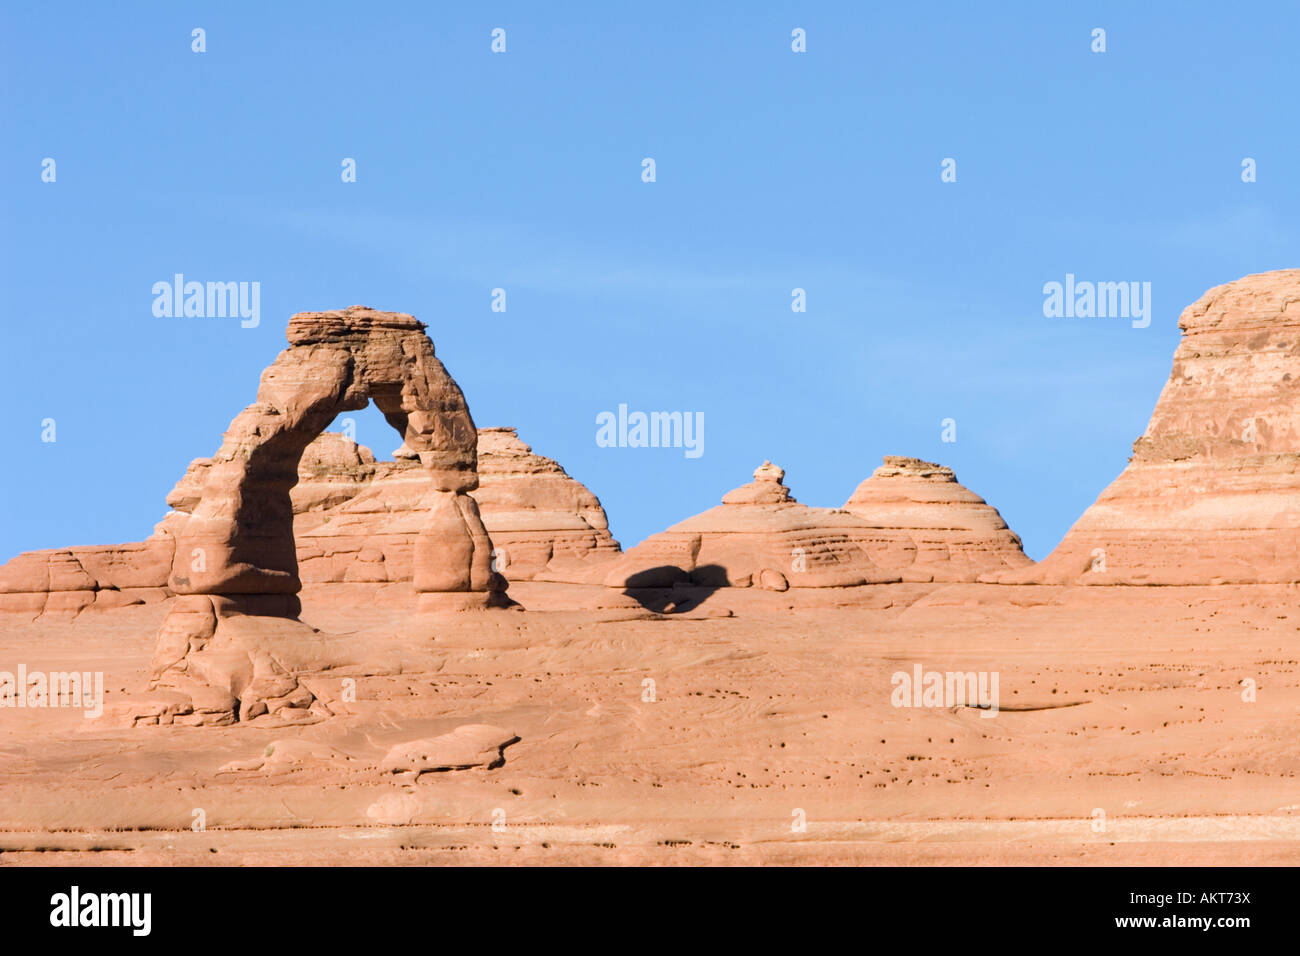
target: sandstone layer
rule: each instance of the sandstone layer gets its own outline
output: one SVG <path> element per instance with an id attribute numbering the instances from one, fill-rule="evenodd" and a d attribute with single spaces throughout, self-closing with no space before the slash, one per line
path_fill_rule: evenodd
<path id="1" fill-rule="evenodd" d="M 170 596 L 166 583 L 173 562 L 175 542 L 171 534 L 159 531 L 145 541 L 114 545 L 88 546 L 24 552 L 0 567 L 0 612 L 8 611 L 34 617 L 44 614 L 75 614 L 88 608 L 108 609 L 160 600 Z"/>
<path id="2" fill-rule="evenodd" d="M 1296 810 L 1300 692 L 1294 589 L 1284 585 L 1184 588 L 1105 588 L 895 584 L 862 589 L 876 600 L 852 607 L 783 609 L 780 595 L 753 589 L 718 591 L 707 600 L 737 609 L 729 619 L 623 618 L 595 612 L 464 614 L 442 619 L 389 662 L 368 647 L 349 669 L 298 678 L 319 698 L 343 694 L 344 674 L 355 681 L 352 704 L 326 700 L 335 716 L 292 723 L 266 715 L 215 730 L 180 726 L 173 715 L 131 730 L 109 723 L 128 694 L 137 693 L 165 607 L 156 604 L 28 623 L 0 618 L 5 667 L 104 671 L 104 716 L 94 721 L 73 707 L 0 710 L 0 845 L 6 865 L 647 864 L 1130 865 L 1300 863 L 1300 814 Z M 501 752 L 481 747 L 489 763 L 464 770 L 382 773 L 379 766 L 396 747 L 484 723 L 521 739 Z M 893 677 L 920 664 L 930 672 L 1000 672 L 1001 709 L 994 719 L 971 707 L 895 707 Z M 306 603 L 304 621 L 361 643 L 414 628 L 412 610 Z M 1242 700 L 1246 675 L 1261 684 L 1257 700 Z M 192 827 L 198 807 L 206 808 L 206 830 Z M 1095 807 L 1104 809 L 1106 832 L 1096 832 Z"/>
<path id="3" fill-rule="evenodd" d="M 1178 323 L 1184 333 L 1146 432 L 1135 442 L 1129 465 L 1074 525 L 1058 547 L 1036 567 L 991 578 L 1003 582 L 1155 585 L 1294 582 L 1300 579 L 1300 269 L 1251 275 L 1211 289 L 1183 312 Z"/>
<path id="4" fill-rule="evenodd" d="M 952 468 L 908 457 L 884 456 L 884 464 L 858 487 L 843 507 L 870 527 L 854 539 L 881 569 L 900 572 L 907 580 L 974 581 L 982 573 L 1031 565 L 1018 536 L 1010 530 L 996 509 L 958 482 Z"/>
<path id="5" fill-rule="evenodd" d="M 479 487 L 473 494 L 493 542 L 498 570 L 509 580 L 576 581 L 587 575 L 592 567 L 616 558 L 622 550 L 608 530 L 607 516 L 598 498 L 585 486 L 568 475 L 558 462 L 536 454 L 518 437 L 515 428 L 481 428 L 478 435 Z"/>

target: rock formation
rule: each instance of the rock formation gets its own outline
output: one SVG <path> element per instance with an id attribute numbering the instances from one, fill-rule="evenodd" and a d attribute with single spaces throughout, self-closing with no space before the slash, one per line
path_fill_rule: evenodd
<path id="1" fill-rule="evenodd" d="M 307 446 L 298 467 L 299 481 L 291 492 L 299 572 L 304 584 L 411 582 L 413 548 L 420 529 L 424 483 L 419 463 L 400 447 L 395 461 L 377 462 L 370 450 L 339 434 L 324 433 Z M 512 428 L 479 428 L 477 438 L 479 487 L 472 493 L 493 544 L 493 566 L 508 580 L 573 580 L 620 553 L 598 498 L 553 460 L 534 454 Z M 166 501 L 181 515 L 173 516 L 179 526 L 196 501 L 193 491 L 210 465 L 210 459 L 196 459 Z"/>
<path id="2" fill-rule="evenodd" d="M 251 758 L 232 761 L 222 766 L 216 773 L 254 773 L 272 775 L 324 769 L 334 772 L 366 773 L 384 776 L 400 775 L 412 780 L 423 774 L 476 768 L 495 769 L 505 764 L 504 750 L 521 739 L 516 734 L 492 725 L 466 724 L 446 734 L 395 745 L 375 765 L 328 744 L 292 737 L 273 740 Z"/>
<path id="3" fill-rule="evenodd" d="M 379 764 L 379 771 L 383 773 L 419 775 L 423 773 L 479 767 L 494 768 L 504 764 L 503 750 L 520 739 L 516 734 L 492 725 L 474 724 L 459 727 L 450 733 L 397 745 L 391 748 Z"/>
<path id="4" fill-rule="evenodd" d="M 340 434 L 324 432 L 306 445 L 298 464 L 298 481 L 290 491 L 299 579 L 306 585 L 329 583 L 411 583 L 414 547 L 422 525 L 421 504 L 427 490 L 418 457 L 403 445 L 395 461 L 377 462 L 371 450 Z M 576 581 L 589 576 L 591 568 L 621 554 L 598 498 L 553 460 L 533 453 L 512 428 L 482 428 L 477 435 L 479 486 L 471 494 L 494 546 L 493 565 L 508 580 Z M 165 500 L 171 508 L 147 541 L 22 553 L 0 568 L 0 611 L 14 611 L 30 617 L 161 600 L 173 595 L 166 587 L 174 555 L 175 541 L 198 504 L 214 459 L 195 458 Z"/>
<path id="5" fill-rule="evenodd" d="M 905 580 L 952 582 L 973 581 L 982 573 L 1031 565 L 1018 536 L 1010 530 L 998 511 L 958 482 L 951 468 L 913 458 L 885 455 L 883 465 L 858 486 L 843 508 L 862 520 L 869 530 L 857 533 L 855 539 L 879 568 L 902 573 Z"/>
<path id="6" fill-rule="evenodd" d="M 609 533 L 606 517 L 596 496 L 568 475 L 556 461 L 533 454 L 511 428 L 484 428 L 477 435 L 479 487 L 472 493 L 494 546 L 492 566 L 508 580 L 569 580 L 619 553 L 619 545 Z M 317 492 L 295 501 L 299 556 L 305 580 L 312 583 L 371 581 L 396 582 L 411 580 L 411 547 L 420 524 L 419 467 L 400 456 L 394 462 L 376 462 L 365 447 L 352 446 L 358 453 L 334 451 L 313 464 Z M 351 498 L 320 508 L 316 503 L 337 499 L 345 486 L 358 489 Z M 331 440 L 352 444 L 340 436 Z"/>
<path id="7" fill-rule="evenodd" d="M 604 576 L 606 586 L 628 589 L 667 587 L 685 581 L 704 587 L 755 587 L 782 592 L 788 588 L 843 587 L 900 580 L 898 575 L 883 572 L 854 540 L 862 526 L 859 519 L 842 511 L 810 507 L 797 503 L 783 484 L 784 470 L 766 461 L 755 472 L 753 481 L 724 495 L 721 504 L 649 538 L 616 560 Z"/>
<path id="8" fill-rule="evenodd" d="M 359 308 L 293 316 L 287 348 L 263 375 L 257 401 L 234 419 L 216 456 L 196 460 L 166 499 L 173 510 L 142 543 L 29 551 L 0 566 L 0 609 L 32 616 L 110 608 L 180 595 L 178 621 L 234 611 L 294 616 L 302 583 L 410 583 L 425 608 L 483 606 L 497 602 L 503 572 L 514 580 L 638 582 L 687 576 L 736 586 L 815 587 L 888 580 L 1106 584 L 1284 583 L 1300 580 L 1300 382 L 1300 269 L 1250 276 L 1212 289 L 1184 312 L 1173 370 L 1128 466 L 1042 564 L 1031 565 L 1001 516 L 941 465 L 891 455 L 839 510 L 804 507 L 787 494 L 780 469 L 766 465 L 718 506 L 667 530 L 620 557 L 597 498 L 553 461 L 535 454 L 511 429 L 475 429 L 462 395 L 414 317 Z M 342 436 L 319 434 L 335 416 L 374 401 L 402 436 L 396 461 L 384 462 Z"/>
<path id="9" fill-rule="evenodd" d="M 42 614 L 75 614 L 87 608 L 108 609 L 165 599 L 170 594 L 165 588 L 174 557 L 174 537 L 160 531 L 145 541 L 116 545 L 89 546 L 28 552 L 18 555 L 0 568 L 0 612 L 16 612 L 32 618 Z"/>
<path id="10" fill-rule="evenodd" d="M 1300 269 L 1252 275 L 1211 289 L 1181 314 L 1182 340 L 1146 431 L 1135 443 L 1129 465 L 1074 525 L 1058 547 L 1034 569 L 994 577 L 1004 583 L 1146 584 L 1151 585 L 1292 582 L 1300 577 Z"/>
<path id="11" fill-rule="evenodd" d="M 263 374 L 256 401 L 235 418 L 214 458 L 170 496 L 178 504 L 192 504 L 192 512 L 175 526 L 176 548 L 167 586 L 178 597 L 160 631 L 150 674 L 153 685 L 215 689 L 231 697 L 231 712 L 244 721 L 267 713 L 294 720 L 311 715 L 315 696 L 297 680 L 291 657 L 310 643 L 310 630 L 296 621 L 300 587 L 291 494 L 304 450 L 340 412 L 362 409 L 372 400 L 420 461 L 410 476 L 411 493 L 418 497 L 411 554 L 412 580 L 423 610 L 486 607 L 497 601 L 504 581 L 490 569 L 491 543 L 470 493 L 477 485 L 477 434 L 462 392 L 439 361 L 421 323 L 407 314 L 379 312 L 358 305 L 342 311 L 296 314 L 286 332 L 290 344 Z"/>
<path id="12" fill-rule="evenodd" d="M 290 319 L 287 335 L 290 345 L 263 374 L 256 402 L 235 418 L 206 471 L 194 510 L 180 529 L 169 586 L 176 594 L 277 595 L 287 613 L 296 613 L 299 588 L 290 491 L 297 481 L 299 461 L 305 448 L 342 412 L 362 409 L 372 400 L 420 459 L 421 524 L 413 551 L 413 582 L 418 593 L 437 597 L 425 606 L 461 605 L 465 600 L 441 601 L 445 596 L 482 594 L 481 604 L 493 590 L 489 539 L 469 492 L 477 486 L 476 457 L 477 434 L 460 389 L 437 359 L 422 324 L 407 314 L 379 312 L 360 306 L 341 311 L 297 314 Z"/>
<path id="13" fill-rule="evenodd" d="M 480 485 L 474 494 L 497 552 L 497 566 L 508 580 L 572 581 L 584 576 L 590 567 L 615 558 L 622 550 L 609 531 L 607 517 L 596 495 L 568 475 L 557 461 L 538 455 L 518 437 L 515 428 L 480 428 L 478 439 Z"/>

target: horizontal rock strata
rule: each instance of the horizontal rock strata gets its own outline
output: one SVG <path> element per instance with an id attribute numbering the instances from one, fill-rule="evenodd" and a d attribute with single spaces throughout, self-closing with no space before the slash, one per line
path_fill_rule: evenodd
<path id="1" fill-rule="evenodd" d="M 856 542 L 854 534 L 862 529 L 860 520 L 845 512 L 802 505 L 789 495 L 782 469 L 766 462 L 754 472 L 754 481 L 725 494 L 721 504 L 649 538 L 615 561 L 604 575 L 606 586 L 630 590 L 665 587 L 685 582 L 704 587 L 755 587 L 777 591 L 795 588 L 846 587 L 899 580 L 899 576 L 881 570 Z"/>
<path id="2" fill-rule="evenodd" d="M 1032 562 L 1023 552 L 1020 538 L 1010 530 L 998 511 L 975 493 L 960 484 L 951 468 L 913 458 L 885 455 L 884 464 L 858 486 L 843 508 L 859 518 L 868 529 L 857 533 L 854 538 L 879 568 L 903 573 L 908 579 L 950 582 L 975 581 L 982 573 L 1029 566 Z"/>

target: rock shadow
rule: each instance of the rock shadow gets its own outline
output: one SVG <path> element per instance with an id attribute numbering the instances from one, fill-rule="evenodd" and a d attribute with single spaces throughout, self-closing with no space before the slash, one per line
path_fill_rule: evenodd
<path id="1" fill-rule="evenodd" d="M 646 609 L 659 614 L 674 614 L 688 612 L 697 608 L 718 589 L 727 585 L 727 570 L 719 565 L 702 565 L 689 572 L 672 564 L 642 570 L 628 577 L 625 583 L 624 594 L 634 599 Z"/>

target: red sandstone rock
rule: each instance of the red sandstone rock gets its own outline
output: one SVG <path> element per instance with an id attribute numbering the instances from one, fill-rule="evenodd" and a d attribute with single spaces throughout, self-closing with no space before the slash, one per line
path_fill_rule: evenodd
<path id="1" fill-rule="evenodd" d="M 426 772 L 465 769 L 476 767 L 494 768 L 504 764 L 503 749 L 518 741 L 519 737 L 512 732 L 491 725 L 473 724 L 458 727 L 447 734 L 397 745 L 390 749 L 378 766 L 381 773 L 413 773 L 417 775 Z"/>
<path id="2" fill-rule="evenodd" d="M 328 769 L 334 771 L 355 770 L 360 762 L 346 753 L 330 745 L 296 738 L 275 739 L 259 753 L 250 759 L 232 761 L 218 769 L 217 773 L 260 772 L 267 775 L 301 771 L 307 769 Z"/>
<path id="3" fill-rule="evenodd" d="M 421 494 L 412 543 L 411 578 L 422 608 L 459 610 L 496 604 L 505 581 L 491 569 L 491 543 L 469 492 L 477 486 L 476 431 L 461 391 L 437 359 L 422 324 L 409 315 L 352 307 L 343 311 L 293 315 L 286 333 L 290 344 L 263 373 L 256 400 L 233 420 L 216 455 L 195 465 L 169 497 L 175 507 L 191 507 L 188 517 L 172 519 L 176 550 L 167 586 L 176 594 L 194 596 L 177 602 L 160 630 L 151 683 L 162 686 L 193 681 L 230 694 L 241 722 L 265 716 L 288 722 L 318 716 L 314 695 L 296 680 L 302 669 L 285 664 L 284 656 L 310 645 L 311 630 L 297 621 L 299 580 L 291 489 L 298 483 L 302 454 L 338 414 L 375 403 L 419 461 L 410 478 Z M 373 460 L 333 441 L 319 447 L 298 502 L 307 512 L 347 498 Z"/>
<path id="4" fill-rule="evenodd" d="M 0 568 L 0 611 L 15 611 L 34 617 L 43 613 L 74 613 L 89 607 L 108 609 L 162 599 L 167 596 L 164 586 L 173 559 L 174 540 L 170 534 L 159 532 L 144 541 L 119 545 L 89 546 L 28 552 L 17 556 Z"/>
<path id="5" fill-rule="evenodd" d="M 754 481 L 725 494 L 722 504 L 650 537 L 611 564 L 603 579 L 607 586 L 626 589 L 667 587 L 686 580 L 703 587 L 755 587 L 778 591 L 793 588 L 843 587 L 900 580 L 898 575 L 882 571 L 856 543 L 854 535 L 862 530 L 862 522 L 845 512 L 805 506 L 795 501 L 783 483 L 784 471 L 767 461 L 754 472 Z"/>
<path id="6" fill-rule="evenodd" d="M 429 525 L 420 531 L 450 550 L 418 549 L 413 561 L 413 582 L 417 592 L 470 591 L 489 595 L 492 579 L 487 535 L 472 500 L 463 497 L 476 486 L 476 433 L 461 391 L 436 358 L 423 324 L 406 314 L 378 312 L 359 306 L 336 312 L 301 313 L 291 318 L 287 334 L 290 345 L 263 374 L 256 402 L 235 418 L 207 468 L 196 505 L 178 532 L 177 552 L 168 586 L 177 593 L 294 594 L 299 590 L 290 489 L 297 483 L 298 465 L 305 449 L 338 414 L 374 403 L 401 433 L 404 445 L 419 456 L 423 480 L 430 496 L 447 498 L 428 512 Z"/>
<path id="7" fill-rule="evenodd" d="M 613 559 L 622 551 L 609 532 L 607 518 L 598 498 L 579 482 L 570 477 L 556 461 L 536 454 L 518 438 L 515 428 L 486 428 L 478 430 L 479 488 L 473 493 L 497 552 L 497 568 L 510 580 L 576 581 L 593 566 Z"/>
<path id="8" fill-rule="evenodd" d="M 996 509 L 958 482 L 951 468 L 912 458 L 885 455 L 883 466 L 861 483 L 844 507 L 870 528 L 855 535 L 855 540 L 881 569 L 902 572 L 907 580 L 972 581 L 985 572 L 1029 566 L 1032 562 L 1023 552 L 1020 538 L 1011 531 Z"/>
<path id="9" fill-rule="evenodd" d="M 362 582 L 393 583 L 411 580 L 415 540 L 432 507 L 417 465 L 409 461 L 375 462 L 369 450 L 329 433 L 307 447 L 299 467 L 300 483 L 293 493 L 295 535 L 301 576 L 306 583 Z M 495 568 L 509 580 L 577 580 L 596 564 L 612 559 L 620 552 L 599 501 L 587 488 L 567 475 L 556 461 L 534 454 L 511 428 L 485 428 L 478 431 L 479 486 L 472 494 L 492 543 Z"/>
<path id="10" fill-rule="evenodd" d="M 1034 568 L 993 577 L 1003 583 L 1140 584 L 1159 585 L 1288 582 L 1300 581 L 1300 376 L 1295 375 L 1300 348 L 1300 269 L 1252 275 L 1211 289 L 1180 315 L 1183 338 L 1175 353 L 1172 370 L 1144 434 L 1135 443 L 1129 465 L 1078 520 L 1052 554 Z"/>

